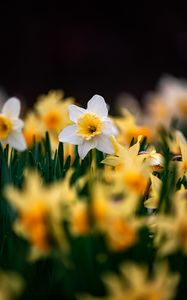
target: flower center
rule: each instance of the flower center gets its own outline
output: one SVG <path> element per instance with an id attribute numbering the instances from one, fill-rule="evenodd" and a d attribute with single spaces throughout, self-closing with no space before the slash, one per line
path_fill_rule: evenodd
<path id="1" fill-rule="evenodd" d="M 125 173 L 124 177 L 124 181 L 127 186 L 131 189 L 135 191 L 136 193 L 141 195 L 144 194 L 145 190 L 147 186 L 147 179 L 142 174 L 131 171 L 127 172 L 129 173 Z"/>
<path id="2" fill-rule="evenodd" d="M 59 124 L 61 124 L 61 120 L 62 116 L 60 116 L 59 112 L 55 111 L 52 111 L 48 113 L 43 117 L 44 122 L 49 130 L 57 130 L 59 128 Z"/>
<path id="3" fill-rule="evenodd" d="M 29 238 L 34 245 L 41 249 L 46 249 L 47 247 L 47 224 L 48 207 L 46 207 L 43 202 L 38 202 L 33 205 L 26 211 L 22 211 L 20 214 L 20 221 L 22 225 L 26 231 Z"/>
<path id="4" fill-rule="evenodd" d="M 11 120 L 7 117 L 3 115 L 0 115 L 0 139 L 2 140 L 7 138 L 9 134 L 12 130 L 12 124 Z"/>
<path id="5" fill-rule="evenodd" d="M 117 219 L 113 220 L 110 220 L 110 224 L 111 228 L 109 231 L 109 242 L 111 246 L 114 250 L 119 251 L 126 249 L 134 245 L 137 241 L 137 234 L 134 228 L 129 224 L 123 220 Z"/>
<path id="6" fill-rule="evenodd" d="M 101 134 L 102 128 L 102 123 L 100 119 L 100 118 L 93 114 L 85 114 L 79 118 L 77 124 L 77 134 L 81 136 L 87 140 L 89 140 L 94 137 L 100 134 Z"/>

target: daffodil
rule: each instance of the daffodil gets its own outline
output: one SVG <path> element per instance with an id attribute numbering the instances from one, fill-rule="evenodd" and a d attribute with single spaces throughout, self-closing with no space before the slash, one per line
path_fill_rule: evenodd
<path id="1" fill-rule="evenodd" d="M 158 254 L 164 256 L 177 251 L 177 250 L 181 250 L 187 256 L 187 211 L 186 192 L 182 186 L 182 191 L 178 191 L 173 195 L 172 212 L 168 215 L 161 214 L 154 217 L 154 226 L 155 244 L 158 249 Z"/>
<path id="2" fill-rule="evenodd" d="M 162 181 L 157 177 L 152 174 L 151 175 L 150 177 L 151 181 L 151 185 L 150 190 L 149 197 L 144 203 L 145 207 L 146 207 L 150 209 L 155 209 L 157 208 L 159 203 L 158 203 L 160 198 L 160 194 L 162 185 Z"/>
<path id="3" fill-rule="evenodd" d="M 46 95 L 42 95 L 39 97 L 37 102 L 35 106 L 37 112 L 41 118 L 41 119 L 43 123 L 46 127 L 48 131 L 53 133 L 54 134 L 59 134 L 60 130 L 61 130 L 71 123 L 70 122 L 68 116 L 68 109 L 67 111 L 68 106 L 74 102 L 74 99 L 70 97 L 63 100 L 64 94 L 62 90 L 52 90 Z"/>
<path id="4" fill-rule="evenodd" d="M 32 145 L 34 141 L 39 142 L 45 137 L 45 133 L 47 130 L 47 129 L 44 125 L 39 117 L 33 112 L 29 112 L 25 119 L 25 123 L 23 133 L 28 147 L 32 146 Z"/>
<path id="5" fill-rule="evenodd" d="M 17 212 L 17 218 L 14 224 L 14 229 L 17 234 L 20 235 L 29 241 L 31 245 L 31 249 L 30 256 L 31 258 L 39 256 L 48 252 L 52 246 L 63 247 L 64 250 L 67 250 L 67 245 L 62 226 L 62 222 L 68 213 L 68 206 L 72 206 L 73 199 L 75 199 L 75 192 L 73 188 L 69 186 L 69 173 L 64 180 L 49 186 L 45 186 L 41 178 L 38 173 L 26 170 L 25 178 L 25 182 L 22 190 L 21 191 L 9 185 L 5 190 L 5 194 L 7 199 Z"/>
<path id="6" fill-rule="evenodd" d="M 75 105 L 70 105 L 69 110 L 70 120 L 75 123 L 67 127 L 59 134 L 59 139 L 61 142 L 73 144 L 78 146 L 78 152 L 81 159 L 85 159 L 84 158 L 90 150 L 95 148 L 103 152 L 111 155 L 114 151 L 112 144 L 110 140 L 110 136 L 116 134 L 116 130 L 112 122 L 108 117 L 108 108 L 103 97 L 96 95 L 89 100 L 87 105 L 87 109 L 82 108 Z"/>
<path id="7" fill-rule="evenodd" d="M 108 295 L 104 298 L 101 297 L 85 296 L 80 297 L 79 299 L 84 300 L 99 300 L 103 299 L 108 300 L 124 299 L 133 300 L 137 300 L 141 299 L 146 300 L 170 300 L 174 299 L 175 294 L 177 285 L 179 281 L 179 274 L 175 273 L 170 273 L 167 263 L 157 264 L 154 269 L 153 274 L 149 274 L 148 267 L 146 266 L 141 266 L 131 263 L 126 263 L 121 266 L 121 274 L 117 276 L 110 273 L 105 275 L 103 279 L 107 287 Z"/>
<path id="8" fill-rule="evenodd" d="M 124 147 L 121 145 L 113 138 L 111 140 L 114 146 L 115 151 L 115 155 L 110 155 L 106 157 L 103 161 L 105 164 L 116 167 L 116 172 L 113 172 L 113 179 L 119 182 L 123 186 L 125 186 L 128 192 L 132 192 L 141 195 L 143 195 L 147 187 L 149 178 L 151 171 L 147 161 L 145 161 L 141 155 L 138 155 L 140 147 L 141 136 L 139 136 L 136 144 L 129 148 Z"/>
<path id="9" fill-rule="evenodd" d="M 177 172 L 179 177 L 182 176 L 187 175 L 187 142 L 185 138 L 181 132 L 179 130 L 176 134 L 179 147 L 181 154 L 181 161 L 176 161 L 177 168 Z"/>
<path id="10" fill-rule="evenodd" d="M 19 297 L 24 288 L 24 280 L 16 273 L 8 271 L 10 272 L 8 272 L 0 271 L 0 299 L 3 300 L 8 300 L 17 299 L 18 295 Z"/>
<path id="11" fill-rule="evenodd" d="M 23 121 L 19 118 L 20 110 L 20 101 L 16 98 L 11 98 L 5 102 L 2 108 L 0 115 L 0 141 L 4 146 L 4 144 L 8 144 L 17 150 L 22 151 L 26 149 L 26 143 L 24 137 L 22 133 L 22 129 L 24 125 Z"/>
<path id="12" fill-rule="evenodd" d="M 124 144 L 129 145 L 133 138 L 134 138 L 134 141 L 137 142 L 138 136 L 146 137 L 148 142 L 150 142 L 151 138 L 151 131 L 148 127 L 144 126 L 141 126 L 137 125 L 137 122 L 135 117 L 126 109 L 122 109 L 122 116 L 120 117 L 116 117 L 114 118 L 114 122 L 119 130 L 119 133 L 117 137 L 118 141 L 122 144 Z"/>
<path id="13" fill-rule="evenodd" d="M 112 186 L 102 184 L 98 182 L 92 186 L 92 194 L 91 209 L 92 217 L 95 222 L 95 226 L 97 230 L 101 231 L 104 235 L 109 248 L 114 251 L 123 251 L 133 246 L 137 243 L 139 236 L 138 231 L 145 223 L 143 218 L 138 218 L 135 214 L 139 202 L 139 198 L 134 194 L 127 194 L 117 183 L 113 182 Z"/>

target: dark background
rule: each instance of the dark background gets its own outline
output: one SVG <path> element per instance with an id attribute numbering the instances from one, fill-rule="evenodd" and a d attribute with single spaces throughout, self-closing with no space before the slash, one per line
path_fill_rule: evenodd
<path id="1" fill-rule="evenodd" d="M 103 95 L 108 102 L 112 104 L 121 92 L 129 92 L 142 101 L 145 92 L 154 89 L 161 75 L 170 74 L 179 77 L 187 77 L 187 11 L 185 6 L 178 9 L 171 4 L 167 7 L 159 6 L 154 6 L 152 1 L 143 2 L 131 1 L 131 5 L 120 4 L 116 2 L 108 3 L 104 6 L 95 2 L 52 2 L 47 3 L 43 6 L 35 6 L 29 1 L 24 5 L 16 1 L 9 5 L 1 3 L 0 16 L 0 86 L 4 88 L 9 96 L 16 95 L 31 105 L 39 94 L 46 92 L 50 89 L 63 88 L 66 96 L 73 96 L 80 102 L 84 104 L 95 93 Z"/>

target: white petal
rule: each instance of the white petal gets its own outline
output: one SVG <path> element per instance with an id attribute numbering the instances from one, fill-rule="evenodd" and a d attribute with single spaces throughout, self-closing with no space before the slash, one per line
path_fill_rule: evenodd
<path id="1" fill-rule="evenodd" d="M 78 122 L 77 121 L 85 112 L 86 114 L 86 110 L 85 109 L 72 104 L 71 106 L 70 104 L 68 108 L 70 120 L 74 122 Z"/>
<path id="2" fill-rule="evenodd" d="M 103 127 L 102 133 L 106 134 L 107 135 L 117 135 L 118 131 L 117 129 L 112 123 L 108 117 L 107 120 L 103 122 L 102 121 Z"/>
<path id="3" fill-rule="evenodd" d="M 82 138 L 77 135 L 76 132 L 77 126 L 75 125 L 71 125 L 67 127 L 62 130 L 59 135 L 59 141 L 62 142 L 71 144 L 76 145 L 81 143 L 82 142 Z"/>
<path id="4" fill-rule="evenodd" d="M 17 150 L 22 151 L 24 151 L 26 148 L 26 143 L 24 137 L 22 133 L 17 131 L 12 131 L 12 132 L 8 137 L 6 140 L 8 144 L 9 144 L 14 148 Z"/>
<path id="5" fill-rule="evenodd" d="M 20 100 L 14 97 L 13 97 L 8 100 L 7 100 L 3 106 L 2 110 L 2 114 L 4 114 L 12 118 L 18 118 L 18 117 L 20 113 L 21 104 L 20 106 Z"/>
<path id="6" fill-rule="evenodd" d="M 90 112 L 94 113 L 100 117 L 107 117 L 108 113 L 108 108 L 106 103 L 103 97 L 99 95 L 94 95 L 88 102 L 87 107 L 87 111 Z"/>
<path id="7" fill-rule="evenodd" d="M 97 142 L 96 149 L 97 149 L 105 153 L 110 154 L 114 154 L 114 149 L 109 136 L 102 134 L 101 135 L 97 137 Z"/>
<path id="8" fill-rule="evenodd" d="M 20 119 L 13 119 L 12 121 L 13 125 L 13 129 L 16 130 L 21 130 L 23 128 L 24 124 L 24 122 Z"/>
<path id="9" fill-rule="evenodd" d="M 84 159 L 87 154 L 90 150 L 95 148 L 96 144 L 96 143 L 95 139 L 93 139 L 89 141 L 84 141 L 83 143 L 78 145 L 78 152 L 81 159 Z"/>

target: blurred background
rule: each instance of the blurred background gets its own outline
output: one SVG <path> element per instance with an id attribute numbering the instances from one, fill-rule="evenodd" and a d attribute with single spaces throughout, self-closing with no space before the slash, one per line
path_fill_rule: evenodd
<path id="1" fill-rule="evenodd" d="M 170 3 L 169 7 L 158 7 L 149 1 L 139 4 L 135 0 L 127 5 L 116 2 L 102 6 L 94 2 L 81 3 L 77 2 L 49 2 L 40 7 L 38 3 L 36 8 L 29 0 L 24 6 L 18 2 L 9 4 L 1 2 L 0 17 L 0 87 L 10 96 L 15 95 L 31 106 L 38 95 L 46 92 L 50 89 L 63 88 L 66 96 L 74 96 L 82 105 L 95 93 L 101 94 L 112 106 L 121 93 L 128 92 L 142 101 L 145 92 L 154 89 L 160 77 L 165 74 L 170 74 L 180 78 L 187 78 L 187 27 L 186 8 L 181 6 L 178 10 Z"/>

